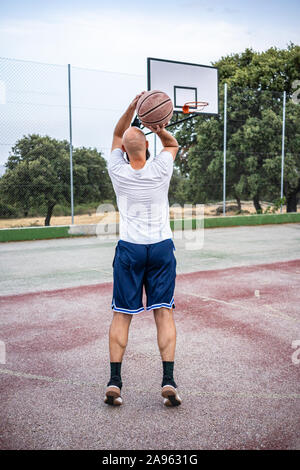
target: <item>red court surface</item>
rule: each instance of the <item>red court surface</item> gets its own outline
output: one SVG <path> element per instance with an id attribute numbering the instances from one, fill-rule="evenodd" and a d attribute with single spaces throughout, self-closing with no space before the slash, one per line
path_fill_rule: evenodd
<path id="1" fill-rule="evenodd" d="M 1 414 L 0 449 L 291 449 L 300 448 L 300 365 L 297 360 L 300 356 L 292 346 L 293 341 L 300 340 L 300 260 L 292 261 L 181 274 L 177 277 L 175 314 L 178 334 L 175 376 L 183 401 L 182 407 L 172 409 L 164 408 L 160 394 L 161 363 L 156 342 L 156 333 L 152 312 L 146 312 L 134 317 L 122 370 L 124 407 L 112 408 L 103 403 L 105 385 L 108 379 L 108 331 L 111 318 L 111 283 L 29 294 L 0 297 L 2 316 L 1 340 L 6 343 L 6 364 L 0 364 Z"/>

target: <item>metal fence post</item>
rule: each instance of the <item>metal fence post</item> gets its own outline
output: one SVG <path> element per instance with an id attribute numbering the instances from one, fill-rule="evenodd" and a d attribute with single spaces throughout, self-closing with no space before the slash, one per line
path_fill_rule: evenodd
<path id="1" fill-rule="evenodd" d="M 285 130 L 286 110 L 286 91 L 284 91 L 283 96 L 283 114 L 282 133 L 282 149 L 281 168 L 281 200 L 283 197 L 283 192 L 284 172 L 284 168 L 285 148 Z M 282 214 L 282 204 L 281 202 L 280 211 Z"/>
<path id="2" fill-rule="evenodd" d="M 72 115 L 71 94 L 71 66 L 72 65 L 68 64 L 68 85 L 69 107 L 69 129 L 70 151 L 70 182 L 71 204 L 71 212 L 72 224 L 74 224 L 74 203 L 73 182 L 73 163 L 72 142 Z"/>
<path id="3" fill-rule="evenodd" d="M 227 83 L 225 83 L 224 86 L 224 137 L 223 150 L 224 154 L 223 161 L 223 214 L 225 217 L 226 213 L 226 153 L 227 147 L 226 149 L 227 143 Z"/>

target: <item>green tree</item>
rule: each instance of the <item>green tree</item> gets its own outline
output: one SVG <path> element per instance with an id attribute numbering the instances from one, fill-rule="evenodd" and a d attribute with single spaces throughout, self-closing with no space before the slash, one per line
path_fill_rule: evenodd
<path id="1" fill-rule="evenodd" d="M 260 201 L 267 197 L 275 201 L 280 195 L 281 139 L 282 121 L 282 99 L 283 89 L 287 92 L 286 149 L 286 157 L 284 193 L 287 200 L 287 211 L 297 211 L 297 195 L 300 190 L 300 163 L 299 159 L 300 149 L 300 106 L 291 103 L 292 87 L 293 81 L 300 77 L 300 47 L 291 44 L 285 49 L 272 48 L 261 54 L 247 48 L 244 53 L 231 55 L 222 58 L 214 64 L 219 69 L 220 83 L 220 109 L 223 110 L 223 95 L 224 83 L 228 83 L 228 101 L 227 184 L 226 191 L 227 195 L 235 198 L 239 206 L 241 198 L 252 198 L 257 213 L 261 211 Z M 211 199 L 220 199 L 222 191 L 223 167 L 223 117 L 211 118 L 200 116 L 181 125 L 175 134 L 180 143 L 182 160 L 177 164 L 183 175 L 190 175 L 190 193 L 194 202 L 204 202 Z"/>
<path id="2" fill-rule="evenodd" d="M 69 144 L 66 140 L 60 141 L 49 137 L 32 134 L 19 140 L 12 149 L 6 165 L 6 171 L 0 181 L 0 193 L 7 203 L 16 204 L 21 208 L 26 217 L 30 208 L 45 207 L 45 225 L 50 225 L 50 220 L 56 203 L 66 204 L 70 203 L 70 175 Z M 112 196 L 112 188 L 106 167 L 106 162 L 99 152 L 95 149 L 80 148 L 73 151 L 74 194 L 77 203 L 108 199 Z"/>
<path id="3" fill-rule="evenodd" d="M 187 202 L 188 198 L 188 179 L 182 176 L 177 168 L 174 168 L 174 171 L 170 182 L 169 195 L 168 193 L 169 201 L 170 205 L 174 204 L 178 204 L 183 205 Z"/>
<path id="4" fill-rule="evenodd" d="M 96 149 L 82 147 L 73 149 L 73 169 L 74 191 L 74 197 L 75 203 L 81 203 L 99 201 L 99 202 L 108 199 L 114 199 L 114 193 L 107 169 L 106 161 Z"/>

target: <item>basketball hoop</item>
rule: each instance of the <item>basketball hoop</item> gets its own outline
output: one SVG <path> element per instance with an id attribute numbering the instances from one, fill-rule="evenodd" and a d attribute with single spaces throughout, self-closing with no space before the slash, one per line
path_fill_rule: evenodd
<path id="1" fill-rule="evenodd" d="M 208 102 L 196 101 L 191 102 L 193 101 L 185 103 L 182 107 L 182 111 L 184 114 L 188 114 L 191 112 L 194 112 L 191 110 L 190 112 L 190 107 L 192 109 L 196 109 L 200 111 L 201 111 L 209 104 Z"/>

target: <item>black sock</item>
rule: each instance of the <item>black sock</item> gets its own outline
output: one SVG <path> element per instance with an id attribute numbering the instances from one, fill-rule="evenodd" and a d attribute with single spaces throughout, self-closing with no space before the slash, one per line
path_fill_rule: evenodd
<path id="1" fill-rule="evenodd" d="M 122 388 L 121 373 L 121 367 L 122 363 L 120 362 L 112 362 L 110 363 L 111 375 L 110 380 L 107 385 L 113 385 L 117 386 L 121 389 Z"/>
<path id="2" fill-rule="evenodd" d="M 163 377 L 162 386 L 168 385 L 172 385 L 173 387 L 177 388 L 177 386 L 175 382 L 173 377 L 174 361 L 163 361 Z"/>

